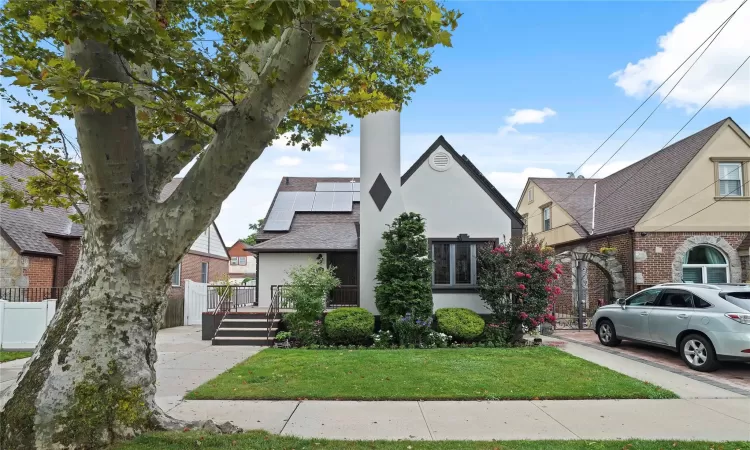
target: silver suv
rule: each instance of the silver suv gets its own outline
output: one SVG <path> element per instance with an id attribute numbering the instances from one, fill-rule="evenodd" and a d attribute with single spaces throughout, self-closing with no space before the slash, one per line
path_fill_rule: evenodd
<path id="1" fill-rule="evenodd" d="M 599 308 L 591 320 L 601 343 L 606 346 L 618 346 L 623 338 L 638 341 L 678 351 L 686 365 L 695 370 L 706 372 L 716 370 L 720 361 L 739 361 L 750 362 L 750 284 L 697 284 L 667 283 L 648 288 L 616 303 Z"/>

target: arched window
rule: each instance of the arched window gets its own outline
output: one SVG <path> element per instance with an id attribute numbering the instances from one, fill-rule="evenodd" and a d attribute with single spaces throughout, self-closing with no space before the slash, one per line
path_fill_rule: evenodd
<path id="1" fill-rule="evenodd" d="M 683 262 L 683 282 L 690 283 L 726 283 L 729 277 L 728 273 L 729 269 L 726 257 L 718 249 L 708 246 L 698 246 L 691 249 L 685 256 Z"/>

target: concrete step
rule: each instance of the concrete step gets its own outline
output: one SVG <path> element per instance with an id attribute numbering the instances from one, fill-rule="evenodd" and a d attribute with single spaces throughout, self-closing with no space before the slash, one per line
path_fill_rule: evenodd
<path id="1" fill-rule="evenodd" d="M 237 345 L 260 346 L 271 346 L 273 343 L 273 339 L 270 340 L 265 337 L 220 337 L 216 336 L 212 341 L 212 345 Z"/>
<path id="2" fill-rule="evenodd" d="M 225 318 L 222 323 L 222 327 L 226 326 L 233 328 L 258 328 L 267 329 L 269 321 L 265 318 Z M 274 326 L 278 326 L 280 319 L 278 319 L 274 321 L 273 320 Z"/>
<path id="3" fill-rule="evenodd" d="M 216 337 L 264 337 L 264 338 L 268 336 L 268 328 L 227 328 L 223 326 L 218 329 L 216 333 Z M 279 328 L 275 327 L 271 329 L 271 337 L 274 337 L 278 329 Z"/>

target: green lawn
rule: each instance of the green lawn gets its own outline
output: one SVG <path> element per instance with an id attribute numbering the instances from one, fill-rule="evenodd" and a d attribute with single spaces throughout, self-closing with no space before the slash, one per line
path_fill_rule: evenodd
<path id="1" fill-rule="evenodd" d="M 637 380 L 573 356 L 551 347 L 503 349 L 365 350 L 310 350 L 266 349 L 197 388 L 185 397 L 189 399 L 322 399 L 345 400 L 384 400 L 559 399 L 642 398 L 676 398 L 675 394 L 654 385 Z"/>
<path id="2" fill-rule="evenodd" d="M 563 441 L 437 441 L 430 442 L 416 441 L 336 441 L 315 439 L 313 440 L 279 436 L 260 431 L 253 431 L 245 434 L 224 436 L 193 432 L 185 433 L 159 433 L 141 436 L 133 441 L 115 446 L 115 450 L 174 450 L 195 449 L 270 450 L 313 449 L 336 450 L 472 450 L 619 450 L 716 450 L 720 449 L 733 450 L 750 450 L 750 442 L 736 442 L 716 443 L 689 441 Z"/>
<path id="3" fill-rule="evenodd" d="M 0 350 L 0 362 L 4 362 L 30 357 L 32 354 L 32 352 L 18 351 L 10 351 Z"/>

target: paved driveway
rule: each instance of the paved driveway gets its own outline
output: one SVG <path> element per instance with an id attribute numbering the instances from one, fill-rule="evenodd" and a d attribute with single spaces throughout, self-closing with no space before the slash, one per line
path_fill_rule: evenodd
<path id="1" fill-rule="evenodd" d="M 600 350 L 611 352 L 623 356 L 637 358 L 665 369 L 691 377 L 711 382 L 730 386 L 750 392 L 750 363 L 725 363 L 718 371 L 710 373 L 704 373 L 691 370 L 684 363 L 676 352 L 625 340 L 619 347 L 606 347 L 601 345 L 595 333 L 589 330 L 557 330 L 552 336 L 595 347 Z"/>

